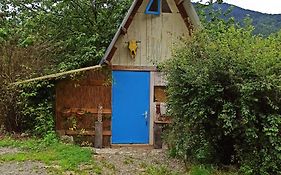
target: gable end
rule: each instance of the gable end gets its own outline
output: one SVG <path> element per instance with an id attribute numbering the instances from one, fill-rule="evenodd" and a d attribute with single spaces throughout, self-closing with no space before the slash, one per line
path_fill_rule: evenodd
<path id="1" fill-rule="evenodd" d="M 102 64 L 111 64 L 111 61 L 115 54 L 118 49 L 116 46 L 117 41 L 119 37 L 127 35 L 128 30 L 130 26 L 135 18 L 136 14 L 138 14 L 138 20 L 139 18 L 140 12 L 138 12 L 141 6 L 143 7 L 140 9 L 143 9 L 144 1 L 142 0 L 134 0 L 134 1 L 131 6 L 124 19 L 114 37 L 106 51 L 106 52 L 103 58 L 100 62 L 100 66 Z M 184 23 L 186 25 L 189 36 L 192 34 L 193 30 L 200 27 L 200 22 L 195 10 L 190 0 L 170 0 L 170 2 L 174 1 L 175 5 L 174 4 L 175 8 L 177 8 Z M 143 14 L 142 18 L 143 20 L 147 20 L 151 18 L 149 17 L 145 17 Z M 130 38 L 133 39 L 138 39 L 136 38 Z"/>

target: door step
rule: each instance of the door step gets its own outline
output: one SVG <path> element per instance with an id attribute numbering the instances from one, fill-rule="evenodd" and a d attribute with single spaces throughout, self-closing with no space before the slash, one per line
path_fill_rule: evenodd
<path id="1" fill-rule="evenodd" d="M 138 148 L 149 149 L 153 149 L 153 145 L 147 144 L 113 144 L 112 143 L 111 148 L 125 148 L 123 147 L 127 148 L 125 147 L 132 148 Z"/>

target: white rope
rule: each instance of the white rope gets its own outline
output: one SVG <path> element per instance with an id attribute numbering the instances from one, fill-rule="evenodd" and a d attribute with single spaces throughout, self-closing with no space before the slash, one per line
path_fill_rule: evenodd
<path id="1" fill-rule="evenodd" d="M 94 66 L 78 69 L 68 71 L 59 73 L 52 74 L 40 77 L 30 79 L 16 82 L 14 83 L 9 84 L 11 85 L 18 85 L 28 83 L 30 82 L 43 80 L 56 78 L 61 76 L 75 73 L 89 70 L 97 69 L 101 68 L 101 65 L 97 65 L 95 66 Z"/>

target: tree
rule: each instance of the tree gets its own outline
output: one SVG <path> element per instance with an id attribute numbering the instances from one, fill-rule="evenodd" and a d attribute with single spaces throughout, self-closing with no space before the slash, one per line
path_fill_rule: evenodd
<path id="1" fill-rule="evenodd" d="M 7 89 L 9 83 L 14 82 L 20 79 L 27 79 L 36 76 L 84 67 L 97 64 L 103 55 L 130 4 L 131 0 L 98 0 L 94 1 L 86 0 L 20 0 L 2 0 L 0 3 L 0 13 L 2 14 L 0 20 L 0 50 L 14 48 L 19 54 L 16 59 L 14 54 L 8 59 L 13 60 L 24 59 L 16 63 L 10 62 L 12 73 L 8 76 L 11 78 L 3 77 L 1 81 L 7 83 L 2 83 L 0 89 Z M 13 103 L 8 107 L 0 103 L 0 109 L 5 108 L 11 109 L 15 101 L 18 105 L 15 110 L 16 115 L 1 111 L 5 119 L 10 118 L 15 119 L 15 116 L 20 116 L 21 120 L 24 124 L 22 128 L 14 124 L 11 129 L 19 131 L 30 130 L 40 135 L 44 135 L 48 131 L 54 129 L 53 113 L 54 87 L 53 82 L 37 82 L 26 84 L 12 90 L 15 94 L 12 98 Z M 0 53 L 2 67 L 8 67 L 7 61 L 2 61 L 7 58 L 7 54 Z M 2 93 L 11 94 L 12 92 L 2 90 Z M 4 74 L 5 70 L 1 69 L 1 74 Z M 20 67 L 25 69 L 20 70 L 16 70 Z M 37 60 L 38 64 L 34 64 Z"/>
<path id="2" fill-rule="evenodd" d="M 174 58 L 164 65 L 164 70 L 168 78 L 168 104 L 173 121 L 168 134 L 168 141 L 171 146 L 171 151 L 176 155 L 187 161 L 193 161 L 201 163 L 209 163 L 219 165 L 236 165 L 240 167 L 240 171 L 244 174 L 280 174 L 281 154 L 281 141 L 280 137 L 281 131 L 281 69 L 280 50 L 281 32 L 265 38 L 252 35 L 252 27 L 241 28 L 233 24 L 229 25 L 221 20 L 211 22 L 206 28 L 199 31 L 174 53 Z"/>
<path id="3" fill-rule="evenodd" d="M 49 42 L 53 47 L 51 52 L 53 53 L 52 57 L 54 62 L 58 65 L 57 69 L 62 71 L 96 64 L 103 54 L 119 24 L 122 17 L 130 4 L 130 0 L 126 0 L 116 1 L 118 0 L 106 1 L 103 0 L 95 1 L 94 6 L 91 0 L 39 0 L 35 1 L 25 0 L 5 0 L 2 2 L 7 8 L 3 10 L 7 13 L 7 16 L 11 17 L 17 28 L 17 33 L 21 35 L 20 45 L 27 45 L 40 42 Z"/>

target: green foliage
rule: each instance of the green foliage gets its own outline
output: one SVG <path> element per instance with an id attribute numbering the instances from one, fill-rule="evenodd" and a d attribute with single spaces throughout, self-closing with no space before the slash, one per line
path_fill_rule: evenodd
<path id="1" fill-rule="evenodd" d="M 201 163 L 226 164 L 232 164 L 239 165 L 242 173 L 247 174 L 280 174 L 281 154 L 281 141 L 280 137 L 281 131 L 281 55 L 281 32 L 265 38 L 252 35 L 252 27 L 240 28 L 217 20 L 204 29 L 195 33 L 191 40 L 187 40 L 183 46 L 174 52 L 174 58 L 165 64 L 164 69 L 167 75 L 169 100 L 168 104 L 173 121 L 168 137 L 171 148 L 173 154 L 187 161 L 193 161 Z"/>
<path id="2" fill-rule="evenodd" d="M 22 47 L 17 44 L 18 40 L 16 35 L 14 38 L 7 38 L 4 42 L 0 43 L 0 93 L 1 97 L 0 102 L 0 125 L 4 124 L 8 131 L 13 131 L 20 132 L 25 128 L 26 119 L 30 116 L 25 116 L 21 114 L 21 110 L 26 106 L 22 104 L 23 94 L 24 92 L 19 87 L 11 86 L 10 87 L 10 83 L 14 82 L 18 79 L 26 78 L 32 76 L 36 72 L 40 72 L 44 70 L 44 65 L 48 65 L 47 56 L 45 56 L 46 52 L 41 50 L 49 46 L 45 45 L 40 45 L 36 44 L 28 47 Z M 27 89 L 30 91 L 31 87 L 29 86 Z M 30 126 L 35 123 L 30 122 Z M 35 91 L 30 94 L 31 95 L 35 93 Z M 42 59 L 38 59 L 39 56 Z"/>
<path id="3" fill-rule="evenodd" d="M 179 175 L 179 173 L 168 169 L 167 167 L 163 166 L 149 166 L 146 168 L 146 172 L 143 174 L 154 175 Z"/>
<path id="4" fill-rule="evenodd" d="M 6 154 L 1 156 L 0 161 L 24 161 L 29 160 L 36 161 L 40 161 L 47 164 L 47 165 L 58 166 L 60 171 L 64 171 L 69 170 L 81 173 L 79 169 L 79 165 L 84 164 L 93 164 L 92 170 L 97 170 L 97 174 L 99 169 L 94 163 L 92 157 L 92 151 L 87 148 L 82 148 L 78 146 L 72 145 L 68 145 L 60 143 L 51 134 L 46 138 L 41 140 L 35 139 L 29 139 L 20 141 L 9 138 L 5 138 L 0 141 L 0 147 L 8 147 L 6 146 L 20 148 L 23 152 L 16 153 L 12 154 Z M 46 144 L 46 139 L 50 140 L 49 144 Z"/>
<path id="5" fill-rule="evenodd" d="M 213 171 L 205 168 L 206 167 L 198 166 L 193 166 L 190 171 L 190 175 L 209 175 L 214 174 L 211 172 Z"/>
<path id="6" fill-rule="evenodd" d="M 7 86 L 11 83 L 21 80 L 48 74 L 94 65 L 101 59 L 104 53 L 130 4 L 131 0 L 114 0 L 110 1 L 98 0 L 94 1 L 84 0 L 38 0 L 34 1 L 26 0 L 2 0 L 0 4 L 0 93 L 2 98 L 0 101 L 0 125 L 4 124 L 8 131 L 13 131 L 20 132 L 29 131 L 34 134 L 43 136 L 54 128 L 54 82 L 42 82 L 30 83 L 17 87 Z"/>
<path id="7" fill-rule="evenodd" d="M 57 65 L 51 69 L 54 71 L 60 71 L 78 68 L 97 64 L 103 55 L 105 50 L 112 38 L 130 4 L 131 0 L 123 0 L 119 1 L 115 0 L 110 1 L 96 0 L 98 1 L 80 0 L 59 0 L 55 1 L 51 0 L 39 0 L 35 1 L 25 0 L 3 0 L 3 10 L 10 19 L 7 23 L 10 25 L 15 25 L 16 27 L 13 32 L 20 35 L 18 43 L 22 46 L 26 47 L 35 43 L 50 43 L 53 47 L 49 49 L 52 59 Z"/>
<path id="8" fill-rule="evenodd" d="M 35 135 L 40 136 L 44 136 L 50 132 L 54 130 L 54 114 L 53 105 L 52 101 L 54 101 L 54 85 L 50 82 L 44 81 L 42 82 L 34 83 L 30 83 L 22 85 L 21 86 L 20 96 L 20 100 L 18 104 L 21 108 L 21 115 L 24 115 L 23 122 L 23 130 L 31 131 Z"/>

